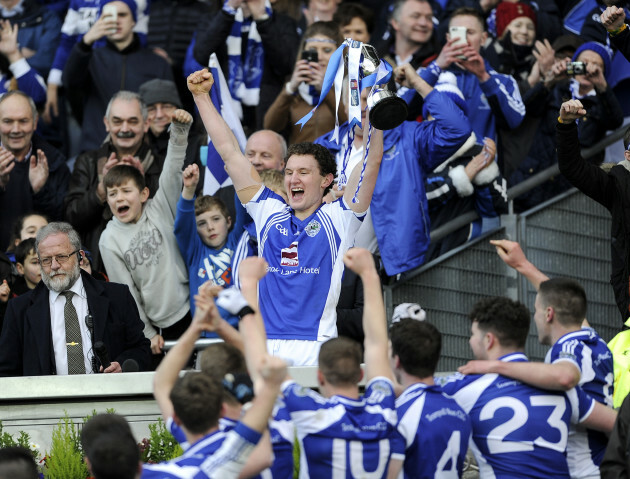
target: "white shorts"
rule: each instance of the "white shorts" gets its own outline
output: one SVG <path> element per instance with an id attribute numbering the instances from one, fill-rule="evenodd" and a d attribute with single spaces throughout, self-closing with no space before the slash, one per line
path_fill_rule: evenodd
<path id="1" fill-rule="evenodd" d="M 277 356 L 287 361 L 289 366 L 317 366 L 319 351 L 323 341 L 297 340 L 271 339 L 267 339 L 267 350 L 270 355 Z"/>

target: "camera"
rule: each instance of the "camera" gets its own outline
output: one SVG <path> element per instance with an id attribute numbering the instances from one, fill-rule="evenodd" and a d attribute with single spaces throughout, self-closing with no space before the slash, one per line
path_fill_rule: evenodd
<path id="1" fill-rule="evenodd" d="M 586 64 L 583 62 L 567 62 L 566 67 L 566 72 L 568 76 L 582 75 L 586 73 Z"/>
<path id="2" fill-rule="evenodd" d="M 304 50 L 301 55 L 301 59 L 310 62 L 318 62 L 318 54 L 317 50 L 309 49 L 311 50 Z"/>

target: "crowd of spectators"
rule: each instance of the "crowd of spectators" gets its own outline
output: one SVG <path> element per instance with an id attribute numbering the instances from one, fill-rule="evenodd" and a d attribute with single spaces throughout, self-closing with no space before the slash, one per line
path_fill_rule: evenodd
<path id="1" fill-rule="evenodd" d="M 1 3 L 0 66 L 4 94 L 0 100 L 0 246 L 3 250 L 2 307 L 26 287 L 31 290 L 33 277 L 23 278 L 31 249 L 14 257 L 20 242 L 49 221 L 68 221 L 80 236 L 85 260 L 98 278 L 126 282 L 136 300 L 155 353 L 160 353 L 161 327 L 189 317 L 197 287 L 209 278 L 225 288 L 238 281 L 237 266 L 245 256 L 260 253 L 256 227 L 230 185 L 213 192 L 216 200 L 204 199 L 211 170 L 206 146 L 214 133 L 186 87 L 186 73 L 201 69 L 215 53 L 226 79 L 226 93 L 249 139 L 243 153 L 258 173 L 286 168 L 287 147 L 305 141 L 323 145 L 333 155 L 337 166 L 323 201 L 333 202 L 345 195 L 345 180 L 364 157 L 368 117 L 364 113 L 362 127 L 348 128 L 348 90 L 345 84 L 340 100 L 333 88 L 320 103 L 328 61 L 345 37 L 371 43 L 396 70 L 388 86 L 408 103 L 408 121 L 384 134 L 383 159 L 371 204 L 353 243 L 372 251 L 383 276 L 396 277 L 498 225 L 498 217 L 507 211 L 507 189 L 556 163 L 556 114 L 565 100 L 579 100 L 587 112 L 576 121 L 580 147 L 591 147 L 620 125 L 630 112 L 623 86 L 630 73 L 625 55 L 624 6 L 613 1 L 570 2 L 393 0 L 379 6 L 367 1 L 311 0 L 296 8 L 296 2 L 278 0 L 168 1 L 103 0 L 95 4 L 72 0 L 67 6 L 26 0 Z M 125 216 L 148 213 L 156 197 L 172 220 L 134 236 L 112 256 L 111 243 L 122 235 L 102 236 Z M 171 121 L 178 108 L 195 117 L 177 165 L 184 176 L 166 174 Z M 521 211 L 538 205 L 571 186 L 562 173 L 516 199 L 515 207 Z M 138 265 L 157 264 L 152 254 L 174 261 L 168 295 L 159 295 L 158 277 L 137 271 Z M 479 219 L 431 245 L 430 231 L 469 210 L 477 212 Z M 115 198 L 129 180 L 138 187 L 141 203 L 120 205 Z M 110 198 L 105 179 L 122 164 L 131 173 L 114 176 Z M 292 204 L 286 184 L 269 188 Z M 295 123 L 320 102 L 311 119 L 302 128 Z M 586 160 L 597 168 L 603 160 L 603 153 Z M 200 236 L 182 220 L 188 213 Z M 173 184 L 163 197 L 157 197 L 166 181 Z M 179 203 L 173 192 L 183 183 L 184 191 Z M 601 15 L 617 15 L 602 25 Z M 368 89 L 359 98 L 365 109 Z M 190 250 L 193 239 L 200 241 L 200 248 Z"/>

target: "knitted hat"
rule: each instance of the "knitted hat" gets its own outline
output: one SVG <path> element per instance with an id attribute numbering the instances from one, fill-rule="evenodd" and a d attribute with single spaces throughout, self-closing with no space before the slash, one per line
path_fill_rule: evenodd
<path id="1" fill-rule="evenodd" d="M 507 27 L 514 19 L 521 17 L 526 17 L 531 19 L 536 26 L 536 14 L 533 8 L 527 4 L 521 2 L 513 3 L 507 2 L 503 2 L 500 2 L 496 8 L 496 34 L 497 38 L 501 38 Z"/>
<path id="2" fill-rule="evenodd" d="M 577 59 L 582 52 L 586 50 L 590 50 L 595 52 L 602 58 L 604 65 L 604 76 L 608 76 L 611 68 L 612 52 L 608 47 L 598 42 L 591 41 L 585 43 L 578 47 L 571 61 L 577 61 Z"/>
<path id="3" fill-rule="evenodd" d="M 136 2 L 133 0 L 109 0 L 111 1 L 106 1 L 106 3 L 102 4 L 101 5 L 99 12 L 99 18 L 102 13 L 102 7 L 108 3 L 112 3 L 112 1 L 119 1 L 126 4 L 129 8 L 131 12 L 134 22 L 137 22 L 137 7 L 138 9 Z"/>
<path id="4" fill-rule="evenodd" d="M 439 75 L 438 82 L 435 84 L 434 89 L 445 94 L 463 111 L 464 115 L 468 116 L 468 109 L 466 100 L 461 91 L 458 87 L 456 77 L 450 72 L 444 72 Z M 423 106 L 422 116 L 426 119 L 431 112 L 429 111 L 426 102 Z"/>
<path id="5" fill-rule="evenodd" d="M 149 106 L 158 103 L 169 103 L 181 109 L 182 105 L 175 83 L 173 81 L 161 79 L 152 79 L 142 84 L 139 89 L 139 93 L 146 105 Z"/>

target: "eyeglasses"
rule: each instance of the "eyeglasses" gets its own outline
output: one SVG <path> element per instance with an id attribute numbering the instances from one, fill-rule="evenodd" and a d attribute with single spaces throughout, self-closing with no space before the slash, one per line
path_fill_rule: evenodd
<path id="1" fill-rule="evenodd" d="M 60 264 L 64 264 L 75 254 L 80 253 L 80 250 L 76 250 L 66 255 L 57 255 L 50 257 L 39 258 L 40 265 L 48 267 L 52 265 L 53 258 Z"/>

